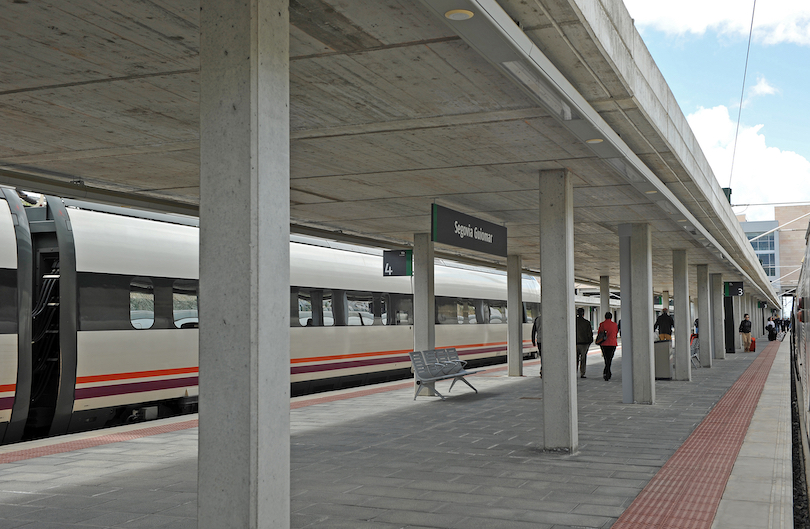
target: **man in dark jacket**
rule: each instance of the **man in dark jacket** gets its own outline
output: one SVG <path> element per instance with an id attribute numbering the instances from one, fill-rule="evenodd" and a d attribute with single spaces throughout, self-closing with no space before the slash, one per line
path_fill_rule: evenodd
<path id="1" fill-rule="evenodd" d="M 671 340 L 672 329 L 674 325 L 674 320 L 668 313 L 668 308 L 663 308 L 661 313 L 654 324 L 654 331 L 659 330 L 659 340 Z"/>
<path id="2" fill-rule="evenodd" d="M 743 351 L 749 351 L 751 343 L 751 336 L 752 322 L 750 321 L 749 314 L 744 314 L 744 319 L 741 323 L 739 327 L 739 331 L 741 335 L 741 339 Z"/>
<path id="3" fill-rule="evenodd" d="M 576 325 L 576 360 L 581 374 L 581 378 L 586 378 L 585 374 L 586 370 L 588 348 L 593 341 L 593 334 L 590 322 L 584 318 L 584 308 L 577 308 Z"/>
<path id="4" fill-rule="evenodd" d="M 534 319 L 533 326 L 531 332 L 532 345 L 537 347 L 537 357 L 541 359 L 541 367 L 539 375 L 542 379 L 542 357 L 541 334 L 541 316 L 539 315 Z"/>

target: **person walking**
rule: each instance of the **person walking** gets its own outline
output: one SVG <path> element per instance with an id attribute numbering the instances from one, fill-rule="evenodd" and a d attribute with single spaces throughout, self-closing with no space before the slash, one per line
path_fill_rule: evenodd
<path id="1" fill-rule="evenodd" d="M 611 370 L 611 365 L 618 343 L 617 341 L 618 327 L 616 323 L 612 321 L 612 312 L 606 312 L 604 321 L 599 326 L 597 334 L 605 332 L 606 338 L 600 345 L 605 365 L 603 373 L 603 377 L 605 381 L 609 381 L 612 375 Z"/>
<path id="2" fill-rule="evenodd" d="M 776 340 L 777 336 L 777 330 L 776 325 L 774 322 L 774 318 L 769 317 L 766 325 L 766 329 L 768 336 L 768 341 L 772 341 Z"/>
<path id="3" fill-rule="evenodd" d="M 659 340 L 666 340 L 671 341 L 672 337 L 672 329 L 674 325 L 674 320 L 668 313 L 668 308 L 665 307 L 657 319 L 654 325 L 654 331 L 659 330 Z"/>
<path id="4" fill-rule="evenodd" d="M 541 337 L 541 317 L 539 314 L 534 320 L 532 329 L 531 334 L 532 345 L 537 347 L 537 351 L 538 357 L 541 361 L 541 366 L 539 375 L 542 379 L 542 360 Z"/>
<path id="5" fill-rule="evenodd" d="M 576 311 L 576 360 L 581 374 L 581 378 L 586 378 L 586 369 L 588 348 L 593 341 L 593 331 L 590 322 L 584 318 L 584 308 L 579 307 Z"/>
<path id="6" fill-rule="evenodd" d="M 746 313 L 743 320 L 740 325 L 738 330 L 741 336 L 741 340 L 743 351 L 746 352 L 750 350 L 751 340 L 751 335 L 752 323 L 750 320 L 749 314 Z"/>

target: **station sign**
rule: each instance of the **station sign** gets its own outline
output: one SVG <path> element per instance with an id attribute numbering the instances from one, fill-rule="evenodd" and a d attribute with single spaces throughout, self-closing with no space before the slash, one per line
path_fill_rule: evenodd
<path id="1" fill-rule="evenodd" d="M 383 257 L 383 276 L 412 276 L 412 262 L 413 250 L 385 250 Z"/>
<path id="2" fill-rule="evenodd" d="M 740 296 L 744 295 L 743 282 L 724 282 L 724 296 L 729 297 L 733 297 Z"/>
<path id="3" fill-rule="evenodd" d="M 432 211 L 432 241 L 503 257 L 507 257 L 507 228 L 434 204 Z"/>

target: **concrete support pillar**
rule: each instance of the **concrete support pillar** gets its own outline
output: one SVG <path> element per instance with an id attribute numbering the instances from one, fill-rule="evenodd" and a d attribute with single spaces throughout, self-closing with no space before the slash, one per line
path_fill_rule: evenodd
<path id="1" fill-rule="evenodd" d="M 290 442 L 289 415 L 290 382 L 289 175 L 289 31 L 288 0 L 250 0 L 246 2 L 200 0 L 200 264 L 198 528 L 290 528 Z"/>
<path id="2" fill-rule="evenodd" d="M 628 381 L 632 386 L 632 400 L 628 400 L 628 388 L 623 386 L 623 397 L 625 401 L 643 404 L 655 404 L 655 394 L 653 352 L 653 314 L 651 231 L 649 224 L 624 224 L 619 226 L 620 244 L 620 263 L 622 278 L 622 311 L 624 316 L 623 325 L 622 371 L 623 385 Z M 626 345 L 629 337 L 631 344 L 631 351 L 628 356 Z M 629 272 L 629 282 L 625 283 L 625 271 Z M 625 334 L 625 322 L 629 320 L 630 324 Z M 626 284 L 629 284 L 629 297 L 626 293 Z"/>
<path id="3" fill-rule="evenodd" d="M 702 264 L 697 266 L 697 283 L 698 305 L 699 334 L 700 352 L 700 359 L 702 367 L 711 367 L 713 355 L 712 314 L 711 310 L 708 265 Z"/>
<path id="4" fill-rule="evenodd" d="M 560 449 L 576 450 L 578 446 L 578 423 L 575 369 L 575 329 L 573 231 L 573 188 L 571 174 L 566 170 L 541 171 L 539 176 L 540 256 L 543 306 L 554 310 L 543 310 L 541 316 L 542 328 L 555 330 L 543 333 L 543 388 L 544 446 L 545 450 Z"/>
<path id="5" fill-rule="evenodd" d="M 691 381 L 690 341 L 689 308 L 689 282 L 687 250 L 673 250 L 673 289 L 675 324 L 674 332 L 675 352 L 675 359 L 674 380 Z"/>
<path id="6" fill-rule="evenodd" d="M 522 259 L 520 255 L 508 255 L 507 260 L 507 305 L 508 309 L 507 328 L 507 344 L 508 376 L 523 376 L 523 313 L 522 290 Z"/>
<path id="7" fill-rule="evenodd" d="M 745 311 L 743 305 L 741 296 L 732 296 L 735 316 L 736 315 L 734 323 L 734 349 L 735 353 L 740 353 L 742 350 L 741 336 L 738 331 L 740 323 L 744 318 Z"/>
<path id="8" fill-rule="evenodd" d="M 428 233 L 415 233 L 414 238 L 414 249 L 413 253 L 414 267 L 413 273 L 414 311 L 414 351 L 435 349 L 435 308 L 434 285 L 434 257 L 433 244 Z"/>
<path id="9" fill-rule="evenodd" d="M 723 287 L 722 274 L 718 273 L 710 274 L 711 307 L 712 313 L 712 338 L 714 345 L 714 359 L 725 359 L 724 326 L 724 307 L 723 298 L 724 292 Z"/>
<path id="10" fill-rule="evenodd" d="M 594 321 L 596 328 L 604 319 L 606 313 L 610 311 L 610 299 L 609 276 L 600 276 L 600 312 L 595 322 Z M 618 320 L 613 320 L 617 323 L 618 323 Z"/>
<path id="11" fill-rule="evenodd" d="M 662 291 L 662 309 L 665 308 L 669 309 L 669 304 L 670 292 L 668 291 Z"/>

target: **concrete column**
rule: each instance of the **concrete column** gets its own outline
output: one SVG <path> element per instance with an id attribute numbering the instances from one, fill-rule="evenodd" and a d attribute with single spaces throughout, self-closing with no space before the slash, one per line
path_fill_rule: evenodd
<path id="1" fill-rule="evenodd" d="M 674 380 L 691 381 L 690 341 L 689 308 L 689 282 L 687 250 L 673 250 L 673 289 L 675 324 L 674 334 L 675 350 L 675 361 Z"/>
<path id="2" fill-rule="evenodd" d="M 743 305 L 741 296 L 732 296 L 733 301 L 735 318 L 734 325 L 734 350 L 736 354 L 742 352 L 742 346 L 740 333 L 738 331 L 740 323 L 744 318 L 745 311 Z"/>
<path id="3" fill-rule="evenodd" d="M 670 292 L 668 291 L 662 291 L 662 308 L 669 308 L 669 302 Z"/>
<path id="4" fill-rule="evenodd" d="M 554 310 L 543 310 L 541 316 L 542 329 L 554 331 L 543 333 L 543 389 L 544 445 L 545 450 L 564 449 L 575 451 L 578 447 L 578 423 L 575 369 L 575 330 L 573 228 L 573 188 L 571 174 L 566 170 L 540 171 L 539 177 L 540 255 L 543 307 L 550 307 Z"/>
<path id="5" fill-rule="evenodd" d="M 710 302 L 710 292 L 708 266 L 707 264 L 697 265 L 697 283 L 698 305 L 699 332 L 700 354 L 700 359 L 702 367 L 712 367 L 713 353 L 712 316 Z"/>
<path id="6" fill-rule="evenodd" d="M 289 175 L 289 31 L 288 0 L 250 0 L 246 2 L 200 0 L 200 262 L 198 528 L 290 528 L 290 442 L 289 415 L 290 382 Z"/>
<path id="7" fill-rule="evenodd" d="M 625 319 L 632 322 L 628 334 L 623 333 L 622 365 L 623 369 L 623 379 L 627 378 L 632 381 L 632 402 L 642 404 L 655 404 L 655 394 L 653 352 L 653 314 L 651 231 L 648 224 L 619 225 L 620 245 L 620 258 L 623 257 L 620 267 L 629 265 L 630 296 L 625 296 L 624 270 L 622 273 L 622 310 Z M 628 336 L 632 344 L 630 374 L 625 371 L 628 357 L 626 347 Z M 629 244 L 629 252 L 622 249 Z M 624 262 L 629 256 L 629 263 Z M 626 297 L 629 304 L 625 306 Z"/>
<path id="8" fill-rule="evenodd" d="M 435 349 L 435 308 L 434 285 L 434 257 L 433 244 L 428 233 L 415 233 L 414 238 L 414 245 L 413 258 L 414 262 L 413 279 L 414 305 L 414 351 Z"/>
<path id="9" fill-rule="evenodd" d="M 632 404 L 634 400 L 633 369 L 633 348 L 632 333 L 633 323 L 631 315 L 631 295 L 633 286 L 631 279 L 631 265 L 632 261 L 631 246 L 632 224 L 619 225 L 620 281 L 620 310 L 623 317 L 616 321 L 621 321 L 622 351 L 622 388 L 623 402 Z"/>
<path id="10" fill-rule="evenodd" d="M 523 313 L 522 290 L 522 259 L 520 255 L 508 255 L 507 260 L 507 305 L 508 309 L 507 328 L 507 344 L 508 376 L 523 376 Z"/>
<path id="11" fill-rule="evenodd" d="M 721 273 L 710 274 L 712 322 L 712 338 L 714 345 L 714 359 L 725 359 L 724 325 L 723 284 Z"/>
<path id="12" fill-rule="evenodd" d="M 610 311 L 610 299 L 609 276 L 600 276 L 600 312 L 595 322 L 597 327 L 604 319 L 606 313 Z M 613 320 L 617 323 L 618 323 L 618 320 Z"/>

